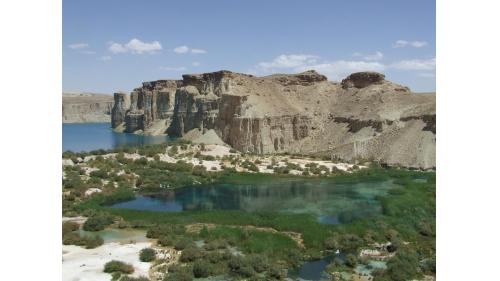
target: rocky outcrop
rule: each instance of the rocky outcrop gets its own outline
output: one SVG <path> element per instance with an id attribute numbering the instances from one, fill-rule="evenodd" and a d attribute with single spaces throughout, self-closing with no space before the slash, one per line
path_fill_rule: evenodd
<path id="1" fill-rule="evenodd" d="M 122 130 L 129 133 L 160 134 L 165 134 L 170 122 L 174 109 L 174 101 L 177 88 L 182 85 L 182 81 L 174 80 L 157 80 L 159 81 L 144 82 L 142 87 L 134 89 L 130 95 L 130 104 L 123 108 L 117 106 L 116 122 L 112 122 L 112 127 L 116 130 Z M 115 93 L 115 102 L 122 99 L 122 93 Z"/>
<path id="2" fill-rule="evenodd" d="M 379 73 L 373 72 L 358 72 L 350 75 L 345 79 L 343 79 L 341 83 L 343 88 L 345 89 L 354 87 L 357 88 L 363 88 L 373 84 L 381 83 L 385 80 L 385 75 Z"/>
<path id="3" fill-rule="evenodd" d="M 119 92 L 114 94 L 114 105 L 112 109 L 111 116 L 111 124 L 113 128 L 117 127 L 124 122 L 125 122 L 125 116 L 128 109 L 130 105 L 129 98 L 127 94 L 122 92 Z"/>
<path id="4" fill-rule="evenodd" d="M 392 165 L 426 169 L 435 167 L 435 94 L 414 94 L 408 88 L 385 80 L 384 74 L 372 72 L 353 73 L 339 83 L 328 81 L 326 77 L 314 71 L 308 71 L 296 74 L 278 74 L 260 77 L 222 70 L 217 72 L 183 76 L 182 81 L 164 80 L 145 83 L 131 93 L 131 105 L 125 116 L 126 132 L 151 132 L 152 128 L 164 128 L 171 137 L 192 136 L 194 131 L 202 134 L 208 131 L 216 133 L 221 140 L 238 150 L 251 153 L 296 153 L 325 155 L 346 160 L 371 159 Z"/>
<path id="5" fill-rule="evenodd" d="M 113 106 L 113 99 L 112 95 L 88 93 L 81 93 L 75 94 L 63 93 L 62 100 L 62 123 L 101 123 L 110 122 L 111 118 L 111 110 Z"/>

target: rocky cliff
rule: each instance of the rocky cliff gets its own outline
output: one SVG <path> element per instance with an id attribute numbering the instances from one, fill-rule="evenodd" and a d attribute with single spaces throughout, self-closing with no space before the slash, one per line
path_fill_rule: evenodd
<path id="1" fill-rule="evenodd" d="M 63 123 L 87 123 L 110 122 L 111 118 L 111 110 L 113 106 L 113 96 L 104 94 L 86 93 L 71 94 L 69 93 L 63 93 L 62 98 L 62 117 Z"/>
<path id="2" fill-rule="evenodd" d="M 387 81 L 383 74 L 372 72 L 354 73 L 338 83 L 330 81 L 324 76 L 314 71 L 286 75 L 282 74 L 260 77 L 226 71 L 184 76 L 182 80 L 163 80 L 145 83 L 130 94 L 131 105 L 126 111 L 124 120 L 113 124 L 115 128 L 121 128 L 128 132 L 139 132 L 151 134 L 167 133 L 175 137 L 181 137 L 194 130 L 202 132 L 213 129 L 224 142 L 241 151 L 255 153 L 290 153 L 319 154 L 347 160 L 360 159 L 373 159 L 392 165 L 427 169 L 435 167 L 435 149 L 436 131 L 435 94 L 414 94 L 406 87 Z"/>

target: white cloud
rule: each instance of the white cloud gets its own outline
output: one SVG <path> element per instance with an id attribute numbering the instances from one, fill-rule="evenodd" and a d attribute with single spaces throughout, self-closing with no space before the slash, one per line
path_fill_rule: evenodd
<path id="1" fill-rule="evenodd" d="M 81 53 L 89 55 L 95 54 L 96 52 L 95 51 L 85 50 L 81 52 Z"/>
<path id="2" fill-rule="evenodd" d="M 103 61 L 107 61 L 111 60 L 111 56 L 101 56 L 99 59 Z"/>
<path id="3" fill-rule="evenodd" d="M 356 57 L 363 57 L 364 60 L 373 61 L 378 61 L 382 59 L 383 59 L 384 55 L 379 51 L 378 51 L 373 54 L 365 54 L 358 52 L 353 53 L 353 56 Z"/>
<path id="4" fill-rule="evenodd" d="M 430 59 L 421 59 L 403 60 L 392 64 L 391 67 L 396 69 L 403 70 L 434 70 L 436 66 L 436 60 L 437 59 L 434 58 Z"/>
<path id="5" fill-rule="evenodd" d="M 206 54 L 207 52 L 206 50 L 202 49 L 195 48 L 191 48 L 185 45 L 184 45 L 182 46 L 181 46 L 174 48 L 174 52 L 178 54 L 184 54 L 190 52 L 193 54 Z"/>
<path id="6" fill-rule="evenodd" d="M 203 49 L 191 49 L 191 52 L 194 54 L 203 54 L 207 53 L 207 51 Z"/>
<path id="7" fill-rule="evenodd" d="M 169 71 L 186 71 L 187 69 L 188 68 L 181 66 L 183 67 L 160 67 L 160 70 Z"/>
<path id="8" fill-rule="evenodd" d="M 108 47 L 109 51 L 110 51 L 115 54 L 124 53 L 126 53 L 128 51 L 122 44 L 111 42 L 109 48 Z"/>
<path id="9" fill-rule="evenodd" d="M 201 63 L 194 61 L 196 62 L 192 62 L 192 65 L 196 67 L 200 66 L 201 64 Z"/>
<path id="10" fill-rule="evenodd" d="M 182 54 L 189 52 L 189 47 L 185 46 L 178 46 L 180 47 L 176 47 L 174 50 L 175 53 Z"/>
<path id="11" fill-rule="evenodd" d="M 291 72 L 295 73 L 313 69 L 325 75 L 332 80 L 339 80 L 354 72 L 363 71 L 382 71 L 386 69 L 385 65 L 381 63 L 372 61 L 348 61 L 344 60 L 332 61 L 326 61 L 318 62 L 320 56 L 304 54 L 291 54 L 289 55 L 281 55 L 269 62 L 262 62 L 258 64 L 252 72 L 256 74 L 268 74 L 278 72 Z"/>
<path id="12" fill-rule="evenodd" d="M 76 43 L 68 45 L 69 48 L 72 49 L 83 49 L 89 47 L 89 44 L 85 43 Z"/>
<path id="13" fill-rule="evenodd" d="M 132 38 L 127 44 L 123 44 L 112 42 L 108 43 L 110 45 L 108 49 L 114 54 L 125 53 L 129 52 L 135 54 L 140 54 L 147 53 L 151 54 L 156 52 L 162 50 L 161 44 L 157 41 L 153 41 L 149 43 L 148 42 L 144 42 L 136 38 Z"/>
<path id="14" fill-rule="evenodd" d="M 362 57 L 357 60 L 341 60 L 331 61 L 321 60 L 319 56 L 307 54 L 297 54 L 281 55 L 268 62 L 260 62 L 253 68 L 249 72 L 256 75 L 266 75 L 274 73 L 297 73 L 313 69 L 326 76 L 331 80 L 339 80 L 344 78 L 354 72 L 367 71 L 372 71 L 381 72 L 390 69 L 409 71 L 419 71 L 419 76 L 424 77 L 431 77 L 432 72 L 436 66 L 436 58 L 426 59 L 413 59 L 397 61 L 391 64 L 385 64 L 375 60 L 383 59 L 383 55 L 380 51 L 370 55 L 359 53 L 354 53 L 353 56 Z"/>
<path id="15" fill-rule="evenodd" d="M 313 64 L 317 62 L 318 56 L 313 55 L 301 54 L 291 54 L 289 55 L 280 55 L 270 62 L 262 62 L 258 64 L 258 68 L 264 71 L 269 71 L 276 68 L 282 69 L 283 68 L 291 68 L 298 67 L 309 64 Z"/>
<path id="16" fill-rule="evenodd" d="M 411 41 L 401 40 L 397 40 L 393 45 L 394 48 L 412 47 L 416 48 L 420 48 L 425 46 L 429 44 L 425 41 Z"/>

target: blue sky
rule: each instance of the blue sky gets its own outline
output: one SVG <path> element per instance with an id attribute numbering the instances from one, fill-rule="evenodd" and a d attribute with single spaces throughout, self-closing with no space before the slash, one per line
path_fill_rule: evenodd
<path id="1" fill-rule="evenodd" d="M 414 91 L 435 91 L 435 1 L 424 0 L 414 1 L 387 0 L 379 1 L 368 0 L 362 1 L 299 1 L 289 0 L 263 1 L 259 0 L 245 1 L 223 0 L 204 1 L 116 0 L 63 0 L 63 91 L 85 91 L 111 93 L 119 90 L 130 91 L 145 81 L 161 79 L 180 79 L 183 73 L 200 73 L 224 69 L 258 75 L 267 75 L 273 73 L 293 73 L 309 69 L 315 69 L 332 80 L 339 81 L 350 73 L 365 70 L 374 70 L 386 74 L 386 79 L 408 86 Z"/>

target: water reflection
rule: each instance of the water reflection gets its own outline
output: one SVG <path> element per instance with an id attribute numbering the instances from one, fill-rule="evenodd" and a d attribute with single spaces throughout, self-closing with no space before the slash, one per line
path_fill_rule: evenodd
<path id="1" fill-rule="evenodd" d="M 188 187 L 165 193 L 148 196 L 140 196 L 133 200 L 113 205 L 112 207 L 142 210 L 170 212 L 214 210 L 241 210 L 249 212 L 280 212 L 300 214 L 312 214 L 318 216 L 318 222 L 329 224 L 345 223 L 379 213 L 382 209 L 374 196 L 386 194 L 387 190 L 395 185 L 391 182 L 372 182 L 349 184 L 336 184 L 328 181 L 304 179 L 300 181 L 279 182 L 263 184 L 217 184 Z"/>

